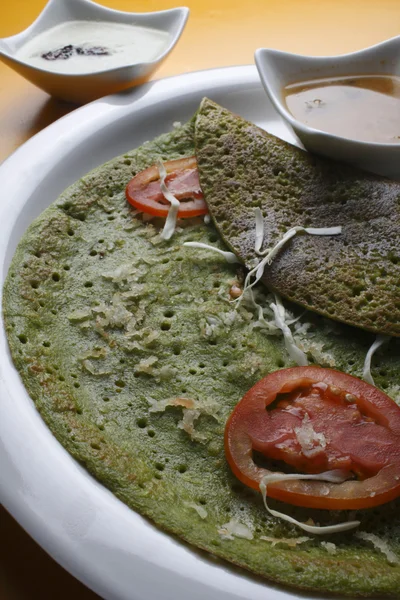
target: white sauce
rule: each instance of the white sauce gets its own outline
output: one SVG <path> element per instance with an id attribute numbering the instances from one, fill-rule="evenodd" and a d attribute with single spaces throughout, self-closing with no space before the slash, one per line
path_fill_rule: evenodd
<path id="1" fill-rule="evenodd" d="M 88 21 L 70 21 L 49 29 L 34 37 L 17 50 L 15 57 L 20 60 L 39 68 L 54 72 L 73 74 L 79 74 L 92 72 L 144 62 L 152 61 L 163 52 L 170 40 L 170 35 L 163 31 L 126 24 Z M 64 52 L 69 58 L 48 60 L 41 55 L 60 50 L 69 46 L 73 48 Z M 97 54 L 90 54 L 91 49 L 97 52 Z"/>

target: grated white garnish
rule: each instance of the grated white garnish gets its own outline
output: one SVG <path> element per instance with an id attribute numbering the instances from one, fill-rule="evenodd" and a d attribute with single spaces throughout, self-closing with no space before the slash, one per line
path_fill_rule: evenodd
<path id="1" fill-rule="evenodd" d="M 134 371 L 137 373 L 143 373 L 151 375 L 152 374 L 154 369 L 154 365 L 158 362 L 158 358 L 155 356 L 151 356 L 145 359 L 141 359 L 137 365 L 135 365 Z"/>
<path id="2" fill-rule="evenodd" d="M 335 555 L 337 551 L 337 548 L 335 544 L 331 542 L 321 541 L 321 546 L 325 548 L 328 553 L 332 555 Z"/>
<path id="3" fill-rule="evenodd" d="M 194 400 L 186 398 L 171 398 L 159 400 L 156 400 L 148 396 L 147 400 L 150 405 L 149 412 L 164 412 L 168 406 L 180 406 L 186 408 L 194 408 L 195 404 Z"/>
<path id="4" fill-rule="evenodd" d="M 209 214 L 206 214 L 204 217 L 204 222 L 205 224 L 209 224 L 211 222 L 211 218 Z"/>
<path id="5" fill-rule="evenodd" d="M 263 477 L 259 485 L 265 507 L 268 512 L 272 515 L 295 525 L 307 532 L 312 534 L 321 535 L 345 531 L 352 529 L 360 525 L 360 521 L 350 521 L 334 525 L 322 526 L 310 525 L 306 523 L 302 523 L 290 516 L 270 508 L 267 503 L 267 487 L 269 483 L 274 483 L 279 481 L 294 480 L 313 480 L 324 481 L 334 483 L 341 483 L 347 479 L 348 472 L 340 470 L 333 470 L 318 474 L 292 474 L 274 473 Z"/>
<path id="6" fill-rule="evenodd" d="M 260 539 L 271 543 L 271 546 L 274 547 L 278 544 L 283 544 L 295 548 L 296 546 L 306 542 L 313 539 L 307 536 L 303 536 L 296 538 L 277 538 L 266 536 L 260 536 Z"/>
<path id="7" fill-rule="evenodd" d="M 202 443 L 207 440 L 207 436 L 197 431 L 194 426 L 196 421 L 200 418 L 202 414 L 210 416 L 218 421 L 218 406 L 212 401 L 206 401 L 201 403 L 192 399 L 186 398 L 171 398 L 158 400 L 148 397 L 147 400 L 150 405 L 149 412 L 164 412 L 169 406 L 182 408 L 182 420 L 178 422 L 177 427 L 185 431 L 193 441 Z"/>
<path id="8" fill-rule="evenodd" d="M 240 263 L 240 261 L 237 257 L 233 252 L 225 251 L 213 246 L 204 243 L 196 242 L 184 242 L 184 246 L 197 248 L 201 248 L 213 251 L 218 253 L 224 257 L 228 263 Z"/>
<path id="9" fill-rule="evenodd" d="M 206 519 L 208 515 L 208 513 L 204 506 L 196 504 L 196 503 L 184 501 L 183 504 L 188 507 L 194 509 L 200 517 L 202 519 Z"/>
<path id="10" fill-rule="evenodd" d="M 384 554 L 390 564 L 395 564 L 399 563 L 399 558 L 389 547 L 387 542 L 373 533 L 369 533 L 364 531 L 360 531 L 355 534 L 358 538 L 372 543 L 375 548 L 376 548 Z"/>
<path id="11" fill-rule="evenodd" d="M 375 385 L 371 372 L 370 367 L 371 369 L 371 360 L 373 355 L 379 347 L 390 339 L 390 336 L 378 334 L 375 340 L 369 349 L 366 355 L 363 370 L 363 374 L 362 376 L 365 381 L 372 385 Z"/>
<path id="12" fill-rule="evenodd" d="M 300 366 L 304 366 L 308 365 L 308 361 L 306 355 L 295 343 L 291 330 L 285 320 L 285 309 L 279 297 L 275 294 L 275 303 L 271 303 L 270 306 L 274 313 L 276 326 L 282 331 L 286 349 L 290 357 Z"/>
<path id="13" fill-rule="evenodd" d="M 184 430 L 189 436 L 193 441 L 199 442 L 203 442 L 207 440 L 207 436 L 203 434 L 196 431 L 194 425 L 196 420 L 201 416 L 201 412 L 198 408 L 194 409 L 188 408 L 183 408 L 183 416 L 182 420 L 178 424 L 178 428 Z"/>
<path id="14" fill-rule="evenodd" d="M 178 212 L 179 211 L 180 203 L 178 199 L 171 193 L 165 183 L 165 179 L 167 175 L 165 167 L 161 160 L 157 160 L 157 166 L 159 171 L 160 179 L 160 184 L 161 190 L 166 200 L 170 202 L 171 205 L 168 214 L 161 236 L 162 239 L 167 240 L 171 238 L 175 230 Z"/>
<path id="15" fill-rule="evenodd" d="M 286 243 L 299 232 L 304 232 L 313 235 L 336 235 L 341 234 L 342 230 L 341 226 L 326 228 L 305 228 L 301 226 L 297 226 L 288 230 L 284 235 L 281 240 L 277 242 L 273 248 L 267 252 L 266 256 L 252 269 L 248 273 L 245 280 L 243 293 L 254 286 L 262 277 L 266 265 L 270 265 L 275 257 Z M 251 279 L 255 274 L 255 280 L 250 284 Z"/>
<path id="16" fill-rule="evenodd" d="M 239 522 L 236 518 L 232 518 L 229 522 L 223 525 L 218 529 L 218 533 L 222 539 L 227 540 L 232 540 L 236 537 L 245 539 L 252 540 L 254 536 L 250 529 L 244 524 Z"/>
<path id="17" fill-rule="evenodd" d="M 256 223 L 255 238 L 255 252 L 260 253 L 264 237 L 264 222 L 262 213 L 260 208 L 258 206 L 255 210 L 255 219 Z"/>
<path id="18" fill-rule="evenodd" d="M 327 442 L 324 434 L 316 432 L 313 427 L 308 414 L 305 414 L 300 427 L 293 428 L 297 440 L 301 447 L 303 455 L 307 457 L 311 457 L 325 449 Z"/>

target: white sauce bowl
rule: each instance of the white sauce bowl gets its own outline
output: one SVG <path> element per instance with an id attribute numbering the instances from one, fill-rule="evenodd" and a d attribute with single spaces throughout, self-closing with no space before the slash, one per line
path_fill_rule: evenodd
<path id="1" fill-rule="evenodd" d="M 0 59 L 24 77 L 51 95 L 64 100 L 76 103 L 84 103 L 114 93 L 141 83 L 151 75 L 171 51 L 179 39 L 185 26 L 190 10 L 184 6 L 169 10 L 147 13 L 135 13 L 113 10 L 99 5 L 89 0 L 50 0 L 34 23 L 21 33 L 7 38 L 0 39 Z M 92 22 L 95 28 L 97 22 L 116 24 L 133 25 L 163 32 L 169 36 L 168 42 L 155 57 L 148 61 L 109 67 L 99 70 L 97 65 L 93 72 L 77 73 L 55 72 L 53 68 L 46 68 L 46 61 L 43 59 L 43 67 L 31 65 L 30 61 L 19 58 L 18 53 L 21 47 L 52 28 L 73 21 L 83 21 Z"/>

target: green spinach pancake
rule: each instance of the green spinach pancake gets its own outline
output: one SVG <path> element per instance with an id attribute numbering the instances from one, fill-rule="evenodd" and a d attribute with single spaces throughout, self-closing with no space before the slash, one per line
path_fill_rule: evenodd
<path id="1" fill-rule="evenodd" d="M 281 330 L 274 325 L 270 292 L 260 284 L 237 305 L 231 301 L 247 274 L 241 264 L 228 263 L 223 256 L 203 248 L 185 247 L 184 242 L 198 242 L 227 250 L 214 225 L 204 223 L 203 218 L 180 220 L 171 240 L 161 238 L 162 220 L 148 220 L 126 203 L 125 188 L 130 178 L 156 162 L 181 158 L 195 154 L 195 120 L 97 168 L 66 190 L 28 229 L 18 247 L 5 282 L 3 311 L 12 357 L 27 390 L 47 425 L 67 451 L 121 500 L 162 528 L 192 545 L 271 580 L 298 588 L 349 595 L 375 595 L 398 596 L 400 585 L 400 500 L 375 508 L 348 512 L 299 508 L 271 500 L 269 505 L 304 522 L 310 519 L 323 526 L 357 518 L 362 523 L 356 530 L 322 536 L 305 535 L 300 529 L 266 512 L 261 494 L 241 484 L 231 472 L 224 454 L 224 427 L 238 400 L 261 378 L 274 371 L 294 365 L 287 352 Z M 376 337 L 373 333 L 334 321 L 286 303 L 290 318 L 298 320 L 290 325 L 294 341 L 310 362 L 361 377 L 366 353 Z M 371 365 L 376 385 L 399 402 L 400 344 L 395 337 L 377 351 Z M 202 127 L 199 140 L 202 163 L 214 152 L 213 138 L 222 152 L 225 132 L 219 131 L 215 121 L 206 121 L 210 112 L 207 102 L 200 110 Z M 237 227 L 229 229 L 224 215 L 223 231 L 232 246 L 244 244 L 246 256 L 252 252 L 244 237 L 237 236 Z M 205 188 L 215 185 L 219 157 L 213 163 L 210 178 L 201 173 Z M 275 288 L 280 274 L 272 272 L 272 282 Z M 283 174 L 279 186 L 285 186 Z"/>

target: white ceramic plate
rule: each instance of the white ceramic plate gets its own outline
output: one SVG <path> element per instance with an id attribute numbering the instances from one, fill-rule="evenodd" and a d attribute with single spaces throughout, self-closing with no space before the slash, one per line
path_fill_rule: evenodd
<path id="1" fill-rule="evenodd" d="M 65 568 L 107 600 L 204 600 L 289 600 L 300 596 L 238 572 L 226 564 L 207 558 L 157 529 L 122 503 L 78 465 L 51 434 L 36 411 L 11 361 L 3 326 L 0 330 L 0 499 L 8 510 L 36 541 Z M 186 120 L 192 115 L 205 95 L 288 141 L 296 142 L 292 134 L 272 107 L 261 87 L 255 67 L 233 67 L 189 74 L 151 83 L 126 93 L 105 98 L 77 110 L 42 131 L 13 154 L 0 168 L 1 201 L 0 206 L 0 281 L 3 282 L 17 244 L 29 223 L 69 185 L 92 168 L 171 129 L 173 122 Z"/>

